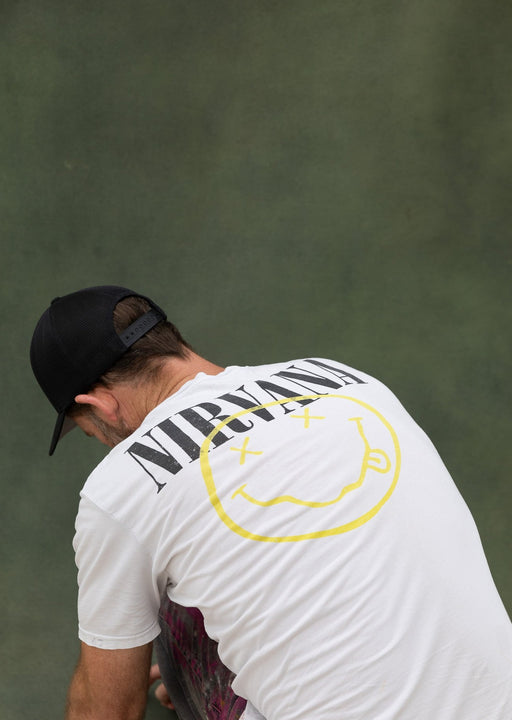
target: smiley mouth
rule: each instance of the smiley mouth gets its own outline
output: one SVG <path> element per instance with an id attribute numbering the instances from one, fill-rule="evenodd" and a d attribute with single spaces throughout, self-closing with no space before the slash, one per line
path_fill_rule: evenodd
<path id="1" fill-rule="evenodd" d="M 358 433 L 364 442 L 365 450 L 360 475 L 356 481 L 343 487 L 337 497 L 331 500 L 321 502 L 317 501 L 302 500 L 292 495 L 281 495 L 268 500 L 259 500 L 246 491 L 247 483 L 243 484 L 233 493 L 232 498 L 239 496 L 239 495 L 252 504 L 262 507 L 268 507 L 285 503 L 289 503 L 301 506 L 313 508 L 323 508 L 334 505 L 342 500 L 346 495 L 362 486 L 369 470 L 382 474 L 386 474 L 390 469 L 392 464 L 390 458 L 384 450 L 376 448 L 371 448 L 364 432 L 361 416 L 348 419 L 357 424 Z"/>

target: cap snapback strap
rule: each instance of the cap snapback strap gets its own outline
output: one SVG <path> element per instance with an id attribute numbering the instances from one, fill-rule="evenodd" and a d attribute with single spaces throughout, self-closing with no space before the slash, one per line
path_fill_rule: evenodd
<path id="1" fill-rule="evenodd" d="M 120 334 L 119 336 L 121 340 L 127 348 L 134 344 L 138 340 L 150 330 L 159 322 L 165 319 L 165 315 L 156 309 L 152 309 L 140 317 Z"/>

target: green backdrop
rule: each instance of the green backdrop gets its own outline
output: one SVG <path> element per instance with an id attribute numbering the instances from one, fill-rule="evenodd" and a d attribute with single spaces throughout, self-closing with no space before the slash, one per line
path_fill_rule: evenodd
<path id="1" fill-rule="evenodd" d="M 436 444 L 476 519 L 494 578 L 509 612 L 512 608 L 511 553 L 511 390 L 509 381 L 511 308 L 512 5 L 502 0 L 281 0 L 148 0 L 144 1 L 3 0 L 0 9 L 0 156 L 2 452 L 1 507 L 1 713 L 5 720 L 59 718 L 77 654 L 74 563 L 71 545 L 78 490 L 103 450 L 73 432 L 50 460 L 47 454 L 54 414 L 31 376 L 27 351 L 35 322 L 53 297 L 92 284 L 120 283 L 155 297 L 199 352 L 221 364 L 255 364 L 309 355 L 332 356 L 379 377 L 391 386 Z M 168 716 L 151 701 L 147 718 Z"/>

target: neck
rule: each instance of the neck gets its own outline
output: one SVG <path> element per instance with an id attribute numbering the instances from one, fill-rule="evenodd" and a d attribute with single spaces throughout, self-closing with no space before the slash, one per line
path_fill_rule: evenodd
<path id="1" fill-rule="evenodd" d="M 173 395 L 187 382 L 193 379 L 201 372 L 207 375 L 216 375 L 223 371 L 223 367 L 214 364 L 189 350 L 185 358 L 173 357 L 166 359 L 160 369 L 156 378 L 150 382 L 140 384 L 134 387 L 133 385 L 118 386 L 117 393 L 124 418 L 130 427 L 135 428 L 139 427 L 146 415 L 167 398 Z"/>
<path id="2" fill-rule="evenodd" d="M 156 383 L 156 397 L 152 409 L 165 399 L 176 393 L 185 383 L 193 379 L 201 372 L 207 375 L 216 375 L 223 371 L 223 367 L 214 364 L 194 353 L 189 351 L 186 358 L 169 358 L 161 369 L 161 372 Z"/>

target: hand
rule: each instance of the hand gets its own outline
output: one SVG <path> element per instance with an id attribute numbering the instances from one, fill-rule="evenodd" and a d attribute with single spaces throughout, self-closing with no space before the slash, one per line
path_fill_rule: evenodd
<path id="1" fill-rule="evenodd" d="M 174 706 L 171 701 L 163 683 L 160 683 L 155 691 L 155 696 L 161 705 L 169 709 L 174 710 Z M 153 664 L 150 669 L 148 687 L 151 687 L 157 680 L 161 679 L 161 675 L 158 664 Z"/>

